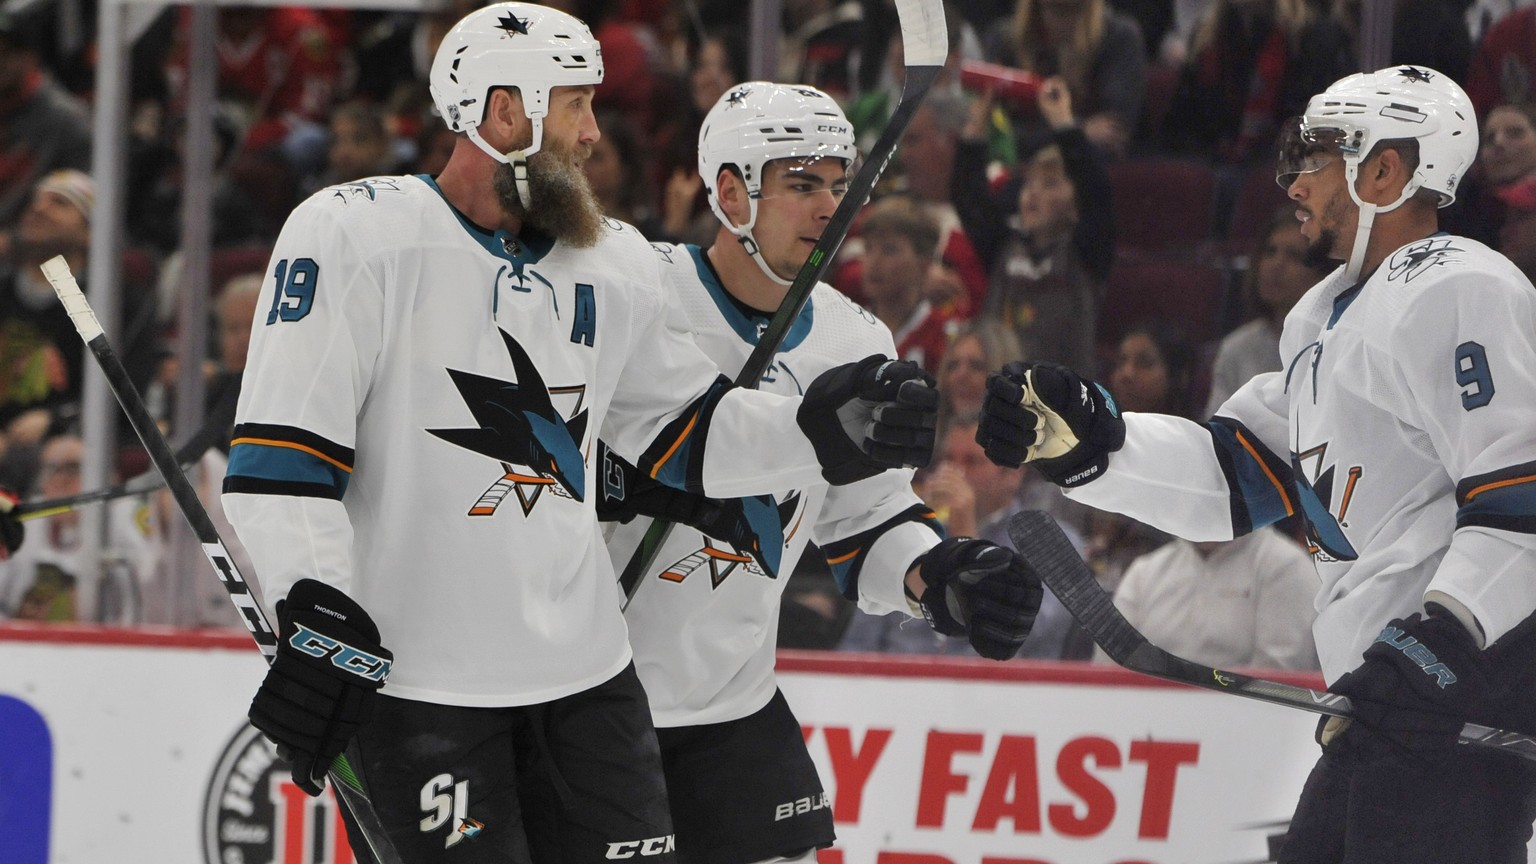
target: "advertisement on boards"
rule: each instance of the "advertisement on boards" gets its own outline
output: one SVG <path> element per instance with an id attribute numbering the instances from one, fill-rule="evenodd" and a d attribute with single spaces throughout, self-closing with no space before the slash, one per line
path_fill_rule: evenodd
<path id="1" fill-rule="evenodd" d="M 1283 829 L 1315 754 L 1313 715 L 1245 699 L 1159 682 L 1112 667 L 784 651 L 780 659 L 781 683 L 828 789 L 826 799 L 780 802 L 785 815 L 831 807 L 839 843 L 820 854 L 820 864 L 1253 864 L 1270 860 L 1270 843 Z M 7 864 L 99 864 L 104 861 L 154 861 L 158 864 L 353 864 L 331 796 L 310 799 L 294 786 L 268 743 L 245 722 L 245 713 L 266 666 L 245 635 L 0 626 L 0 862 Z"/>

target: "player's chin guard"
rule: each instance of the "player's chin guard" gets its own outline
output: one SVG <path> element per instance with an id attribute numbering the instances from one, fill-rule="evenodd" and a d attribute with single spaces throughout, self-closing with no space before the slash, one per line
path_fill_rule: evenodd
<path id="1" fill-rule="evenodd" d="M 1487 710 L 1490 687 L 1487 660 L 1462 623 L 1438 604 L 1426 604 L 1427 614 L 1392 620 L 1364 653 L 1364 663 L 1337 680 L 1329 690 L 1351 698 L 1355 722 L 1384 736 L 1399 745 L 1417 751 L 1448 751 L 1457 744 L 1459 732 L 1467 721 L 1476 721 Z"/>
<path id="2" fill-rule="evenodd" d="M 1012 362 L 988 377 L 976 439 L 993 463 L 1013 468 L 1028 462 L 1053 483 L 1070 489 L 1099 478 L 1107 466 L 1109 454 L 1122 448 L 1125 440 L 1125 422 L 1110 393 L 1103 387 L 1058 364 Z"/>
<path id="3" fill-rule="evenodd" d="M 984 540 L 968 538 L 947 538 L 918 558 L 919 575 L 926 587 L 917 601 L 930 626 L 939 632 L 952 637 L 966 636 L 979 655 L 996 661 L 1014 658 L 1029 635 L 1043 599 L 1041 581 L 1024 560 L 1013 551 Z"/>
<path id="4" fill-rule="evenodd" d="M 824 478 L 833 485 L 843 485 L 873 476 L 884 470 L 905 466 L 924 467 L 930 462 L 934 445 L 938 396 L 932 377 L 915 364 L 874 354 L 860 361 L 826 370 L 807 387 L 796 420 L 815 450 Z"/>
<path id="5" fill-rule="evenodd" d="M 0 560 L 6 559 L 20 547 L 26 534 L 24 524 L 12 513 L 19 502 L 19 497 L 7 489 L 0 487 Z"/>
<path id="6" fill-rule="evenodd" d="M 377 627 L 363 609 L 346 594 L 316 579 L 299 580 L 277 606 L 279 637 L 277 654 L 250 707 L 250 722 L 276 744 L 280 755 L 291 762 L 292 780 L 309 795 L 320 795 L 328 767 L 369 719 L 377 690 L 383 686 L 392 664 L 392 654 L 381 646 Z"/>

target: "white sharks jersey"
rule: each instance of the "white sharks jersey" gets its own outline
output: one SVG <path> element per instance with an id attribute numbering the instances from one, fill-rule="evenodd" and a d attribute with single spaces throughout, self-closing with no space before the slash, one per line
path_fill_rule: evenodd
<path id="1" fill-rule="evenodd" d="M 339 185 L 319 191 L 293 211 L 277 242 L 268 275 L 270 295 L 256 313 L 223 499 L 272 604 L 302 577 L 318 578 L 350 594 L 372 616 L 396 661 L 384 692 L 402 698 L 464 706 L 509 706 L 549 701 L 589 688 L 620 672 L 630 660 L 619 595 L 595 516 L 593 455 L 598 434 L 620 454 L 672 481 L 723 495 L 753 494 L 820 480 L 815 454 L 794 420 L 797 400 L 730 388 L 687 334 L 681 311 L 667 299 L 656 255 L 633 227 L 610 221 L 594 249 L 574 249 L 535 232 L 486 231 L 464 220 L 427 177 L 392 177 Z"/>
<path id="2" fill-rule="evenodd" d="M 1295 512 L 1303 513 L 1320 581 L 1314 637 L 1329 682 L 1359 665 L 1362 654 L 1389 620 L 1422 610 L 1426 591 L 1441 591 L 1468 607 L 1493 643 L 1536 608 L 1536 289 L 1507 259 L 1474 240 L 1438 233 L 1395 250 L 1361 286 L 1348 283 L 1339 270 L 1309 291 L 1287 317 L 1279 346 L 1284 369 L 1252 379 L 1223 405 L 1207 427 L 1155 415 L 1127 414 L 1127 446 L 1111 456 L 1106 475 L 1070 493 L 1076 500 L 1125 513 L 1191 539 L 1224 539 Z"/>
<path id="3" fill-rule="evenodd" d="M 770 560 L 778 557 L 777 573 L 767 574 L 757 562 L 726 542 L 683 525 L 675 525 L 636 590 L 626 612 L 638 672 L 647 691 L 657 727 L 717 723 L 746 716 L 765 706 L 776 690 L 773 671 L 780 600 L 787 580 L 809 541 L 821 546 L 844 594 L 869 611 L 910 613 L 902 583 L 914 559 L 942 539 L 931 512 L 911 490 L 911 470 L 892 470 L 847 486 L 829 488 L 824 482 L 782 485 L 767 504 L 777 511 L 772 520 L 780 536 L 760 538 Z M 892 337 L 883 323 L 829 286 L 818 284 L 759 384 L 762 391 L 798 396 L 824 370 L 877 353 L 894 356 Z M 699 247 L 654 244 L 698 344 L 732 379 L 741 369 L 770 318 L 732 300 Z M 652 520 L 639 518 L 608 528 L 614 569 L 622 572 Z"/>

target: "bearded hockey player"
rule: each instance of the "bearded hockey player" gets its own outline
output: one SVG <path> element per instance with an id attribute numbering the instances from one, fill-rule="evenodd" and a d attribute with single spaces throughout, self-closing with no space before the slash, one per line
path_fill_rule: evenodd
<path id="1" fill-rule="evenodd" d="M 374 177 L 321 190 L 294 210 L 275 246 L 271 302 L 255 319 L 223 500 L 276 611 L 280 650 L 251 706 L 251 719 L 293 763 L 293 781 L 317 795 L 327 767 L 355 736 L 372 805 L 404 860 L 412 862 L 597 862 L 637 855 L 655 863 L 675 860 L 659 753 L 646 700 L 633 666 L 615 580 L 595 519 L 597 438 L 646 471 L 693 490 L 731 496 L 855 480 L 929 459 L 936 394 L 918 369 L 876 358 L 827 370 L 796 397 L 733 388 L 689 338 L 656 255 L 632 227 L 603 219 L 579 168 L 599 135 L 590 103 L 603 74 L 601 51 L 584 23 L 561 11 L 525 3 L 502 3 L 472 11 L 445 34 L 429 75 L 434 101 L 459 141 L 440 176 Z"/>

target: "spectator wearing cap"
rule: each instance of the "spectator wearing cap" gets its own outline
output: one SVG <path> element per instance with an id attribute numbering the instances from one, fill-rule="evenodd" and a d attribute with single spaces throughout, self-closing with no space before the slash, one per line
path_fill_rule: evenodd
<path id="1" fill-rule="evenodd" d="M 94 200 L 94 185 L 88 174 L 72 169 L 61 169 L 45 175 L 34 187 L 24 210 L 7 236 L 4 264 L 0 268 L 0 321 L 4 322 L 8 345 L 52 346 L 63 354 L 67 383 L 50 398 L 78 400 L 85 364 L 84 349 L 64 309 L 40 270 L 40 263 L 62 254 L 83 286 L 89 286 L 88 257 L 91 236 L 90 215 Z M 114 343 L 137 386 L 144 387 L 153 372 L 156 353 L 154 326 L 155 296 L 147 286 L 126 284 L 122 287 L 119 327 Z"/>
<path id="2" fill-rule="evenodd" d="M 43 34 L 33 22 L 8 13 L 0 13 L 0 225 L 10 224 L 20 216 L 40 178 L 60 168 L 88 169 L 91 157 L 91 121 L 87 107 L 63 88 L 41 64 L 35 47 L 43 42 Z"/>

